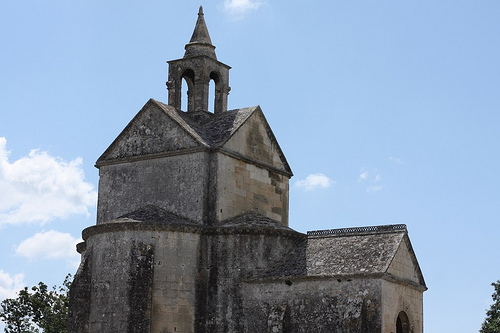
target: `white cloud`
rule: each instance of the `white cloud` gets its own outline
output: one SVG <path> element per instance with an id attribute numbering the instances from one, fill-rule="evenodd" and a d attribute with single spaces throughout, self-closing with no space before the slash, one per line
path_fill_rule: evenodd
<path id="1" fill-rule="evenodd" d="M 404 164 L 404 162 L 401 158 L 393 157 L 389 157 L 389 161 L 394 163 L 397 164 L 402 164 L 400 165 Z"/>
<path id="2" fill-rule="evenodd" d="M 82 214 L 89 215 L 88 207 L 95 205 L 97 194 L 92 184 L 85 182 L 81 157 L 69 162 L 56 157 L 52 157 L 46 152 L 31 149 L 29 155 L 11 163 L 8 159 L 9 153 L 6 149 L 6 139 L 0 136 L 0 226 L 7 224 L 18 224 L 28 222 L 44 223 L 56 218 L 65 218 L 73 214 Z"/>
<path id="3" fill-rule="evenodd" d="M 358 178 L 357 182 L 363 182 L 368 180 L 369 173 L 368 172 L 364 172 L 360 174 Z"/>
<path id="4" fill-rule="evenodd" d="M 370 193 L 379 191 L 383 189 L 383 185 L 369 185 L 366 190 L 369 194 Z"/>
<path id="5" fill-rule="evenodd" d="M 376 170 L 371 171 L 373 172 L 366 171 L 362 172 L 358 177 L 357 182 L 363 184 L 367 185 L 366 189 L 367 190 L 365 191 L 370 193 L 379 191 L 383 189 L 383 185 L 381 184 L 382 180 L 382 178 L 380 174 L 378 174 Z M 374 176 L 372 175 L 375 174 Z"/>
<path id="6" fill-rule="evenodd" d="M 20 290 L 25 287 L 24 278 L 24 274 L 16 274 L 12 276 L 0 269 L 0 301 L 7 298 L 12 298 L 16 297 L 16 293 Z"/>
<path id="7" fill-rule="evenodd" d="M 247 14 L 252 11 L 257 10 L 264 2 L 260 0 L 225 0 L 222 6 L 224 12 L 229 15 L 235 19 L 241 19 Z"/>
<path id="8" fill-rule="evenodd" d="M 320 188 L 327 188 L 336 183 L 331 179 L 325 175 L 320 173 L 314 173 L 316 174 L 311 174 L 307 176 L 304 180 L 300 180 L 295 183 L 295 186 L 299 188 L 303 189 L 306 191 L 308 191 Z"/>
<path id="9" fill-rule="evenodd" d="M 64 233 L 52 230 L 49 231 L 38 233 L 20 243 L 15 250 L 16 254 L 28 258 L 29 260 L 40 259 L 64 259 L 73 261 L 78 260 L 79 256 L 76 250 L 76 244 L 82 241 L 80 239 L 74 238 L 68 233 Z"/>

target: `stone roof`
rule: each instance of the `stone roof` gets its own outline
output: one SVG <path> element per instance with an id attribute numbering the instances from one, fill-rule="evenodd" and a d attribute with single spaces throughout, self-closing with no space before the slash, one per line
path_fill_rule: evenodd
<path id="1" fill-rule="evenodd" d="M 259 106 L 250 107 L 232 110 L 215 114 L 207 113 L 203 119 L 197 120 L 192 117 L 189 113 L 175 110 L 176 109 L 160 101 L 152 100 L 158 105 L 170 116 L 189 132 L 194 137 L 205 145 L 209 146 L 213 148 L 219 147 L 225 143 L 237 130 L 256 110 L 260 109 Z"/>
<path id="2" fill-rule="evenodd" d="M 200 226 L 196 223 L 181 217 L 166 210 L 156 206 L 152 205 L 148 205 L 131 212 L 123 215 L 105 223 L 114 223 L 135 222 L 139 222 L 152 224 L 177 225 L 183 225 Z"/>
<path id="3" fill-rule="evenodd" d="M 333 275 L 370 274 L 383 273 L 388 267 L 388 265 L 395 254 L 404 234 L 402 233 L 394 233 L 390 234 L 381 234 L 357 235 L 337 237 L 311 238 L 308 243 L 307 259 L 308 275 Z"/>
<path id="4" fill-rule="evenodd" d="M 283 236 L 294 239 L 298 242 L 304 244 L 307 240 L 307 236 L 288 227 L 282 226 L 279 222 L 256 213 L 250 212 L 228 219 L 220 224 L 210 226 L 199 224 L 179 216 L 157 206 L 152 205 L 148 205 L 139 209 L 103 223 L 86 228 L 81 232 L 84 242 L 77 244 L 77 252 L 82 253 L 86 249 L 85 241 L 90 237 L 97 234 L 119 232 L 162 231 L 170 231 L 216 235 L 239 234 L 275 235 Z M 282 268 L 278 268 L 279 273 L 269 273 L 265 276 L 287 275 L 292 272 L 288 267 Z M 288 265 L 296 272 L 295 266 L 305 267 L 305 264 L 298 265 Z M 299 246 L 295 252 L 299 251 L 303 253 L 304 246 Z M 304 263 L 304 255 L 296 256 Z"/>
<path id="5" fill-rule="evenodd" d="M 150 99 L 131 121 L 128 124 L 100 157 L 97 161 L 96 166 L 99 166 L 102 162 L 119 158 L 127 157 L 127 153 L 119 152 L 114 151 L 124 142 L 130 141 L 128 136 L 134 136 L 148 141 L 141 144 L 147 146 L 147 142 L 151 141 L 154 145 L 155 149 L 162 149 L 162 142 L 168 140 L 169 133 L 155 133 L 161 129 L 161 124 L 162 120 L 165 115 L 171 119 L 202 147 L 209 148 L 217 148 L 224 144 L 253 113 L 260 108 L 257 106 L 229 111 L 216 114 L 206 112 L 205 117 L 196 119 L 186 112 L 178 111 L 173 107 L 164 103 Z M 146 124 L 140 122 L 142 121 L 141 115 L 154 108 L 159 109 L 153 124 Z M 145 135 L 144 126 L 154 126 L 158 128 L 152 131 L 157 137 L 153 138 L 149 138 Z M 140 152 L 135 152 L 140 155 L 149 155 L 148 151 L 141 146 Z M 126 143 L 125 151 L 131 151 Z M 140 133 L 133 133 L 139 129 L 143 132 Z M 175 147 L 175 151 L 183 148 L 181 147 Z M 151 151 L 156 154 L 160 151 Z"/>
<path id="6" fill-rule="evenodd" d="M 261 232 L 281 232 L 293 234 L 297 236 L 306 239 L 306 235 L 300 233 L 288 227 L 284 226 L 278 221 L 269 218 L 254 212 L 250 212 L 234 217 L 228 219 L 214 226 L 205 226 L 179 216 L 166 210 L 154 205 L 147 205 L 141 208 L 104 223 L 105 224 L 132 223 L 154 224 L 168 226 L 190 226 L 202 229 L 208 232 L 223 232 L 232 229 L 237 232 L 246 229 Z"/>
<path id="7" fill-rule="evenodd" d="M 219 229 L 224 228 L 232 228 L 236 227 L 241 228 L 247 228 L 268 229 L 279 230 L 294 233 L 298 235 L 303 235 L 288 227 L 281 224 L 281 222 L 277 221 L 254 212 L 247 212 L 247 213 L 234 217 L 227 219 L 217 226 Z"/>
<path id="8" fill-rule="evenodd" d="M 312 231 L 308 232 L 307 237 L 303 242 L 298 243 L 296 247 L 284 260 L 274 267 L 260 275 L 259 278 L 299 277 L 306 278 L 312 278 L 316 277 L 323 278 L 331 277 L 340 278 L 350 278 L 367 276 L 386 276 L 390 279 L 398 279 L 388 273 L 388 269 L 396 255 L 401 244 L 405 244 L 410 254 L 419 282 L 418 288 L 426 288 L 424 280 L 407 234 L 406 225 L 398 225 L 376 226 Z"/>
<path id="9" fill-rule="evenodd" d="M 190 113 L 177 110 L 171 106 L 151 98 L 99 158 L 96 163 L 97 167 L 109 161 L 131 157 L 121 151 L 118 155 L 115 150 L 124 142 L 128 142 L 128 136 L 133 135 L 141 140 L 150 140 L 141 144 L 147 146 L 148 141 L 154 142 L 155 149 L 162 149 L 161 143 L 168 139 L 168 133 L 157 133 L 153 131 L 159 137 L 153 138 L 149 138 L 143 133 L 131 133 L 131 131 L 143 130 L 144 126 L 154 126 L 160 129 L 162 120 L 165 115 L 175 122 L 183 130 L 187 133 L 189 137 L 194 139 L 197 145 L 206 148 L 221 148 L 255 112 L 259 112 L 264 125 L 270 138 L 276 145 L 278 153 L 286 171 L 291 173 L 291 170 L 282 151 L 276 139 L 259 106 L 247 107 L 213 114 L 208 112 L 195 113 L 195 112 Z M 141 123 L 141 115 L 149 110 L 153 110 L 158 109 L 154 125 Z M 141 147 L 138 151 L 129 154 L 139 157 L 150 154 Z M 183 147 L 175 147 L 176 152 L 183 150 Z M 168 149 L 162 152 L 158 151 L 152 153 L 157 154 L 168 151 Z M 129 150 L 128 145 L 125 150 Z"/>
<path id="10" fill-rule="evenodd" d="M 82 232 L 82 238 L 86 241 L 90 237 L 97 234 L 114 232 L 129 231 L 158 231 L 162 230 L 177 231 L 195 233 L 201 232 L 203 226 L 174 214 L 154 205 L 148 205 L 139 209 L 103 223 L 86 228 Z M 85 242 L 83 242 L 77 245 L 77 251 L 80 253 L 85 250 Z"/>
<path id="11" fill-rule="evenodd" d="M 408 239 L 408 244 L 412 253 L 411 245 L 408 238 L 405 224 L 382 226 L 337 229 L 308 232 L 307 261 L 307 274 L 320 276 L 359 275 L 382 274 L 386 272 L 403 240 Z M 418 267 L 415 257 L 414 264 Z"/>

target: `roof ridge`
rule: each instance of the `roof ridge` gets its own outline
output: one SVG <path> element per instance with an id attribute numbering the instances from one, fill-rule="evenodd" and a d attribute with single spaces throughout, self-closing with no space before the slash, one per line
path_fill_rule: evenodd
<path id="1" fill-rule="evenodd" d="M 260 106 L 252 106 L 250 107 L 245 107 L 232 110 L 217 114 L 204 125 L 205 130 L 207 130 L 211 143 L 216 147 L 223 146 L 238 130 Z M 224 121 L 229 121 L 229 123 L 224 126 Z M 223 130 L 223 132 L 219 131 Z"/>
<path id="2" fill-rule="evenodd" d="M 163 110 L 166 115 L 167 115 L 189 134 L 192 137 L 201 144 L 207 147 L 211 144 L 204 139 L 197 129 L 193 124 L 188 122 L 175 108 L 170 105 L 164 103 L 151 98 L 151 100 Z"/>
<path id="3" fill-rule="evenodd" d="M 360 227 L 355 227 L 332 229 L 320 230 L 308 231 L 307 235 L 311 237 L 323 237 L 340 236 L 350 234 L 378 234 L 383 233 L 407 231 L 407 228 L 405 224 L 393 224 L 391 225 L 368 226 Z"/>

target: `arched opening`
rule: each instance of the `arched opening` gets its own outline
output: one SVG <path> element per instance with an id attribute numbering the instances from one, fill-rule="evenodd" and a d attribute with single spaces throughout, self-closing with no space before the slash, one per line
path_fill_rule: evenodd
<path id="1" fill-rule="evenodd" d="M 208 111 L 215 113 L 215 84 L 214 80 L 211 79 L 209 82 L 209 86 L 208 103 Z"/>
<path id="2" fill-rule="evenodd" d="M 210 74 L 209 89 L 208 100 L 208 110 L 214 113 L 218 111 L 218 96 L 219 76 L 217 73 L 213 72 L 211 73 Z"/>
<path id="3" fill-rule="evenodd" d="M 184 111 L 188 110 L 187 109 L 188 98 L 187 96 L 189 88 L 188 89 L 188 84 L 185 78 L 184 78 L 182 79 L 181 80 L 181 105 L 180 109 Z M 187 94 L 184 96 L 182 96 L 183 93 Z"/>
<path id="4" fill-rule="evenodd" d="M 399 313 L 396 322 L 396 333 L 410 333 L 410 325 L 409 320 L 407 314 L 403 311 Z"/>
<path id="5" fill-rule="evenodd" d="M 193 96 L 194 92 L 194 72 L 190 69 L 186 69 L 183 73 L 181 77 L 181 97 L 180 95 L 181 101 L 181 110 L 190 111 L 194 109 L 194 100 Z M 186 97 L 184 99 L 182 95 L 184 91 L 186 93 Z"/>

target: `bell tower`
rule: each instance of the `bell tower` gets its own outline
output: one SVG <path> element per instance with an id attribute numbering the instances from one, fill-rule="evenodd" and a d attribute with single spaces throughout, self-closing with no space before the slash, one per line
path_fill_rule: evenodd
<path id="1" fill-rule="evenodd" d="M 203 8 L 200 6 L 197 20 L 195 28 L 189 43 L 185 45 L 185 53 L 182 59 L 168 61 L 169 67 L 168 80 L 167 84 L 168 90 L 168 104 L 180 110 L 183 96 L 182 87 L 182 79 L 187 83 L 187 110 L 182 110 L 190 113 L 197 112 L 208 112 L 209 98 L 210 80 L 214 81 L 215 89 L 214 96 L 215 96 L 213 113 L 218 113 L 227 111 L 227 100 L 230 89 L 229 84 L 229 70 L 231 67 L 218 61 L 215 52 L 215 47 L 212 43 L 210 37 L 204 18 Z"/>

